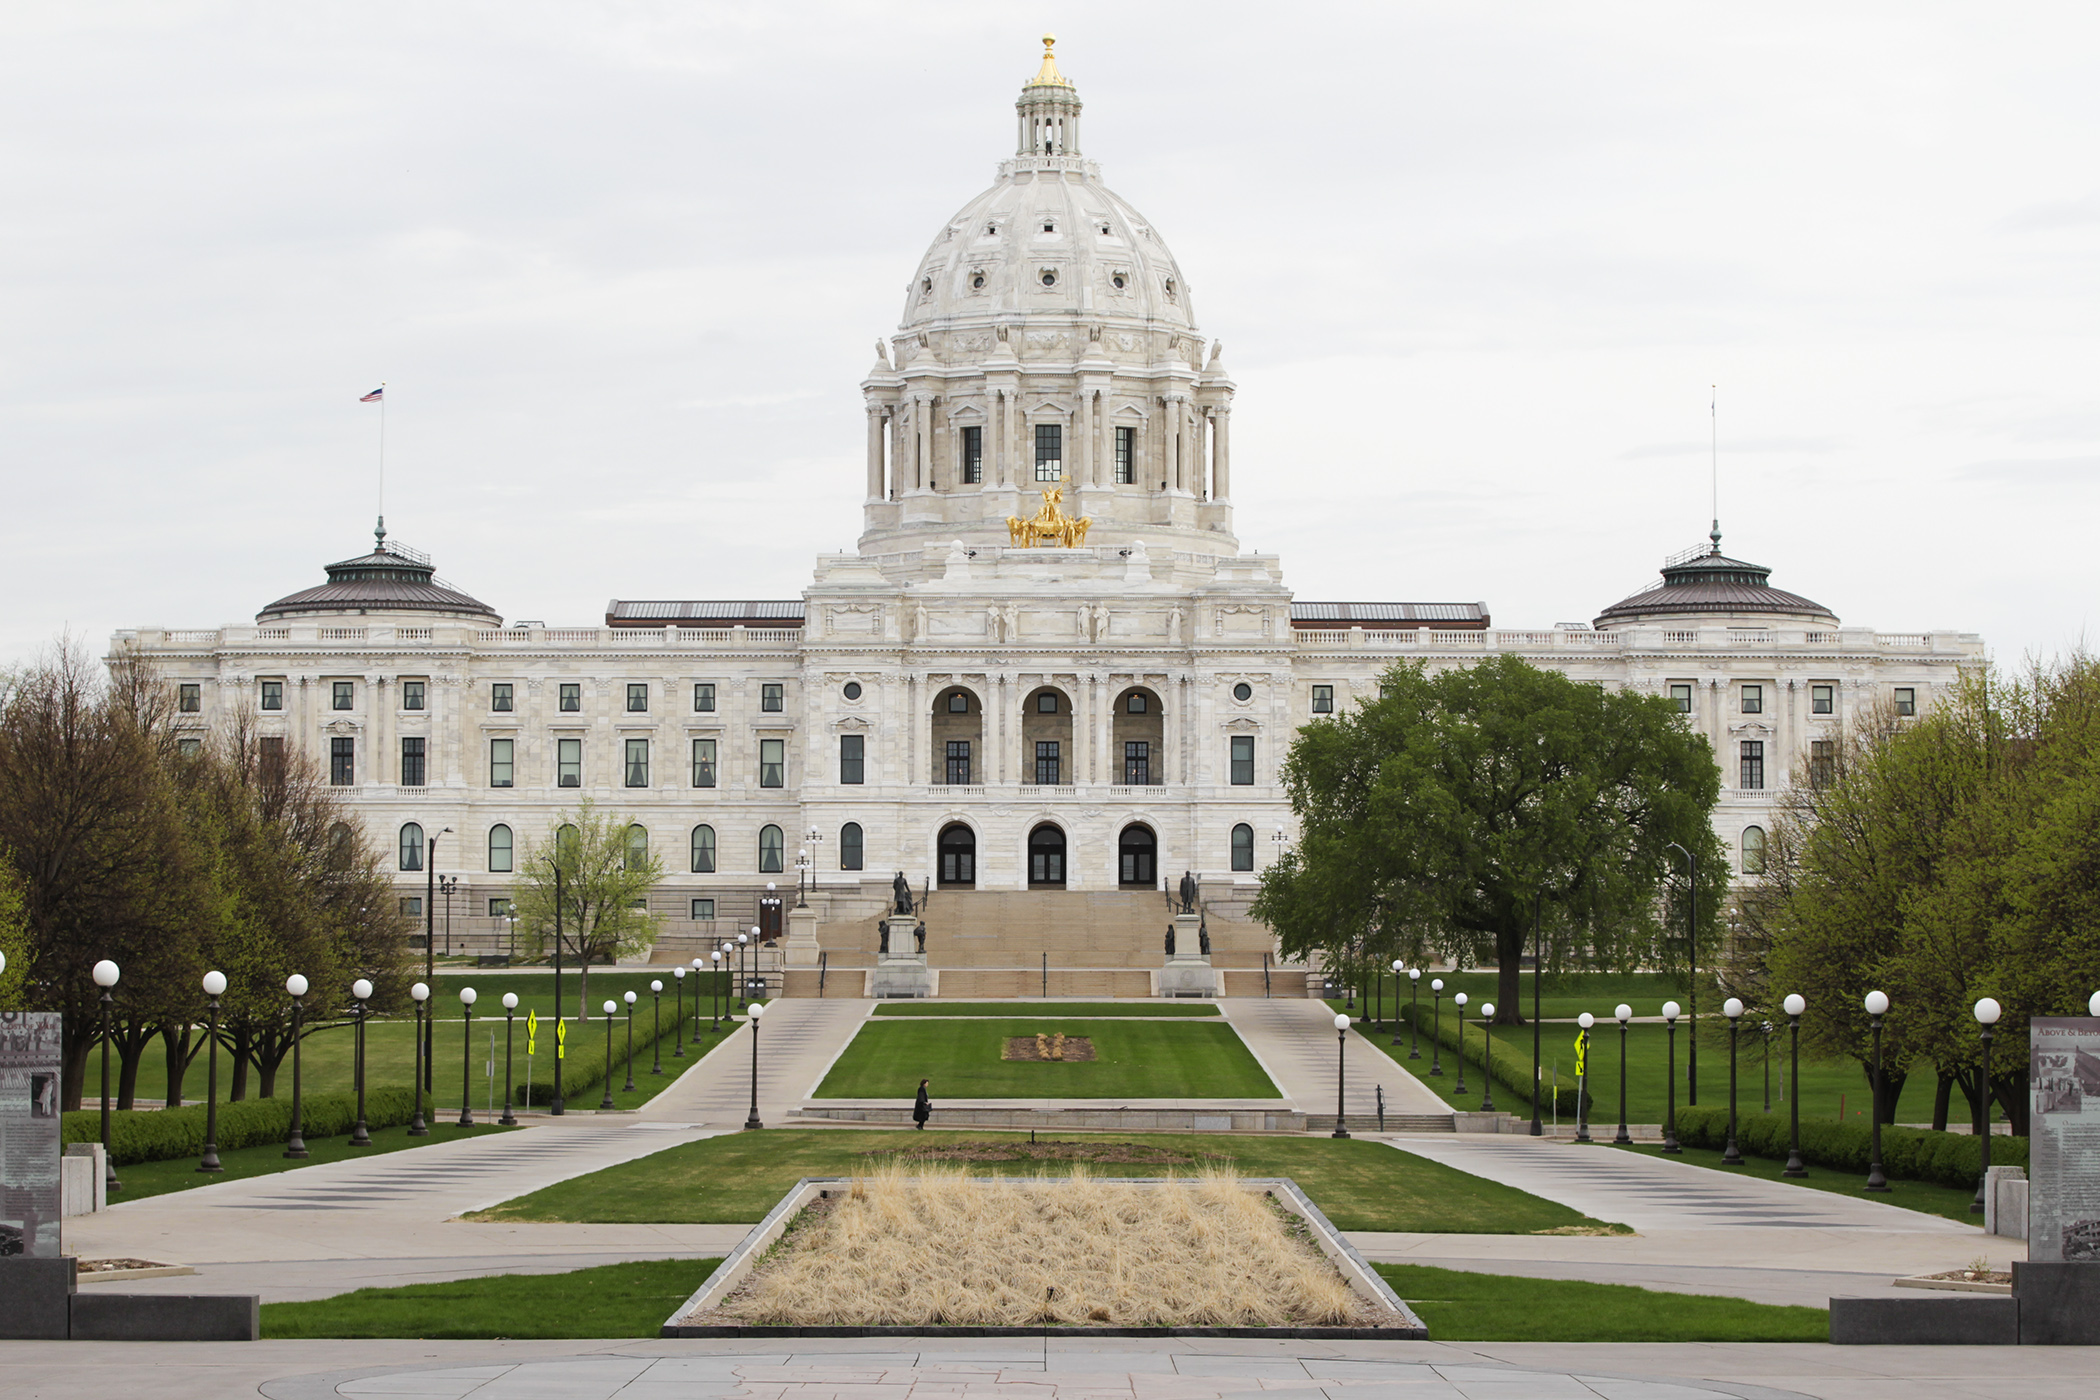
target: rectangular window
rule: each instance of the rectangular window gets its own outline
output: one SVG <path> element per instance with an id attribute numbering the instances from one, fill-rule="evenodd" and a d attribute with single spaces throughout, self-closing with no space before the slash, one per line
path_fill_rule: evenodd
<path id="1" fill-rule="evenodd" d="M 178 710 L 183 713 L 201 713 L 201 685 L 194 683 L 183 683 L 178 686 Z"/>
<path id="2" fill-rule="evenodd" d="M 715 900 L 711 898 L 693 898 L 690 903 L 690 918 L 695 921 L 712 921 L 715 917 Z"/>
<path id="3" fill-rule="evenodd" d="M 332 708 L 336 711 L 350 711 L 354 704 L 354 682 L 346 681 L 334 681 L 332 685 Z"/>
<path id="4" fill-rule="evenodd" d="M 695 683 L 693 687 L 693 709 L 695 713 L 714 712 L 716 708 L 715 687 L 714 683 Z"/>
<path id="5" fill-rule="evenodd" d="M 491 711 L 496 712 L 513 712 L 513 683 L 493 683 L 491 689 Z"/>
<path id="6" fill-rule="evenodd" d="M 265 711 L 281 711 L 284 707 L 284 682 L 280 680 L 261 681 L 261 695 L 260 708 Z"/>
<path id="7" fill-rule="evenodd" d="M 945 783 L 952 785 L 969 785 L 971 781 L 971 741 L 947 741 L 945 755 Z"/>
<path id="8" fill-rule="evenodd" d="M 421 787 L 426 785 L 425 768 L 425 739 L 421 737 L 402 737 L 401 742 L 401 761 L 399 785 L 406 787 Z"/>
<path id="9" fill-rule="evenodd" d="M 840 783 L 856 785 L 864 784 L 865 759 L 865 736 L 854 734 L 840 735 Z"/>
<path id="10" fill-rule="evenodd" d="M 649 741 L 645 739 L 630 738 L 625 741 L 624 786 L 632 788 L 645 788 L 649 786 Z"/>
<path id="11" fill-rule="evenodd" d="M 1739 787 L 1746 790 L 1758 790 L 1765 788 L 1764 761 L 1764 741 L 1740 741 L 1740 778 Z"/>
<path id="12" fill-rule="evenodd" d="M 1060 741 L 1038 741 L 1035 746 L 1035 781 L 1037 785 L 1054 786 L 1060 782 Z"/>
<path id="13" fill-rule="evenodd" d="M 416 896 L 399 897 L 399 913 L 404 916 L 421 917 L 423 902 L 421 897 Z"/>
<path id="14" fill-rule="evenodd" d="M 980 484 L 982 479 L 982 460 L 983 428 L 974 426 L 963 428 L 961 432 L 961 480 L 963 484 Z"/>
<path id="15" fill-rule="evenodd" d="M 779 683 L 766 683 L 761 686 L 761 711 L 775 713 L 784 711 L 784 686 Z"/>
<path id="16" fill-rule="evenodd" d="M 1334 689 L 1332 685 L 1313 685 L 1312 690 L 1312 712 L 1316 714 L 1332 714 L 1334 709 Z"/>
<path id="17" fill-rule="evenodd" d="M 1055 424 L 1040 424 L 1035 426 L 1035 480 L 1039 482 L 1056 482 L 1064 476 L 1062 461 L 1062 426 Z"/>
<path id="18" fill-rule="evenodd" d="M 647 713 L 649 708 L 649 698 L 647 683 L 629 683 L 626 687 L 626 708 L 629 713 Z"/>
<path id="19" fill-rule="evenodd" d="M 1135 461 L 1136 429 L 1131 427 L 1117 427 L 1114 431 L 1114 484 L 1131 484 L 1135 479 Z"/>
<path id="20" fill-rule="evenodd" d="M 1896 688 L 1893 693 L 1895 712 L 1900 716 L 1914 716 L 1916 712 L 1915 688 Z"/>
<path id="21" fill-rule="evenodd" d="M 574 738 L 557 739 L 557 786 L 568 788 L 581 788 L 581 776 L 582 740 Z"/>
<path id="22" fill-rule="evenodd" d="M 1810 687 L 1811 697 L 1811 713 L 1817 715 L 1834 715 L 1834 684 L 1817 684 Z"/>
<path id="23" fill-rule="evenodd" d="M 406 711 L 423 711 L 426 707 L 426 682 L 419 680 L 408 680 L 401 683 L 401 708 Z"/>
<path id="24" fill-rule="evenodd" d="M 784 786 L 784 740 L 772 739 L 759 741 L 759 785 L 763 788 L 780 788 Z"/>
<path id="25" fill-rule="evenodd" d="M 1125 741 L 1123 784 L 1131 786 L 1150 786 L 1149 767 L 1149 741 Z"/>
<path id="26" fill-rule="evenodd" d="M 286 769 L 286 742 L 283 736 L 261 736 L 258 741 L 258 753 L 260 776 L 264 783 L 273 785 L 282 783 L 285 779 Z"/>
<path id="27" fill-rule="evenodd" d="M 1746 685 L 1741 688 L 1741 714 L 1762 714 L 1762 687 L 1758 685 Z"/>
<path id="28" fill-rule="evenodd" d="M 1827 787 L 1834 778 L 1836 757 L 1835 752 L 1835 742 L 1831 740 L 1812 740 L 1810 744 L 1809 775 L 1811 786 L 1819 788 Z"/>
<path id="29" fill-rule="evenodd" d="M 716 741 L 712 739 L 693 739 L 692 744 L 692 786 L 699 788 L 712 788 L 716 786 Z"/>
<path id="30" fill-rule="evenodd" d="M 559 685 L 558 700 L 558 710 L 567 713 L 577 713 L 581 711 L 580 683 L 563 683 Z"/>
<path id="31" fill-rule="evenodd" d="M 490 786 L 494 788 L 511 788 L 514 784 L 514 763 L 515 741 L 510 739 L 492 739 L 490 743 Z"/>
<path id="32" fill-rule="evenodd" d="M 1689 684 L 1671 684 L 1669 688 L 1671 699 L 1680 713 L 1691 714 L 1693 709 L 1693 686 Z"/>
<path id="33" fill-rule="evenodd" d="M 494 918 L 506 918 L 514 911 L 511 899 L 504 897 L 489 897 L 488 902 L 488 916 Z"/>
<path id="34" fill-rule="evenodd" d="M 1232 736 L 1230 742 L 1230 784 L 1235 785 L 1252 785 L 1254 781 L 1254 760 L 1255 742 L 1253 736 Z"/>
<path id="35" fill-rule="evenodd" d="M 201 753 L 201 740 L 192 738 L 178 738 L 177 743 L 178 756 L 186 759 L 198 757 Z"/>
<path id="36" fill-rule="evenodd" d="M 347 737 L 335 737 L 330 739 L 330 785 L 343 786 L 354 785 L 355 751 L 355 739 Z"/>

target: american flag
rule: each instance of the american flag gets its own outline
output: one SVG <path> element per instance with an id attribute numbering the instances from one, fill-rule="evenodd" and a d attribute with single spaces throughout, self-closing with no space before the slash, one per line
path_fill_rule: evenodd
<path id="1" fill-rule="evenodd" d="M 382 386 L 361 397 L 359 402 L 383 402 L 384 387 Z"/>

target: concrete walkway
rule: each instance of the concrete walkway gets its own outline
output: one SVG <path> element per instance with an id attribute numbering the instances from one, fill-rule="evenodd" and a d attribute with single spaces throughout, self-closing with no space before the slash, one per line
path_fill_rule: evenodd
<path id="1" fill-rule="evenodd" d="M 791 1111 L 809 1098 L 876 1005 L 861 999 L 779 999 L 768 1005 L 760 1021 L 757 1090 L 761 1121 L 777 1126 Z M 739 1020 L 705 1061 L 641 1107 L 635 1116 L 639 1121 L 741 1129 L 752 1103 L 752 1034 L 747 1023 Z"/>
<path id="2" fill-rule="evenodd" d="M 1287 1100 L 1306 1113 L 1333 1114 L 1336 1102 L 1337 1038 L 1332 1012 L 1323 1001 L 1297 998 L 1253 999 L 1221 999 L 1220 1010 Z M 1376 1045 L 1367 1044 L 1358 1028 L 1348 1031 L 1346 1109 L 1351 1118 L 1375 1113 L 1377 1088 L 1383 1087 L 1387 1114 L 1451 1116 L 1452 1108 Z"/>

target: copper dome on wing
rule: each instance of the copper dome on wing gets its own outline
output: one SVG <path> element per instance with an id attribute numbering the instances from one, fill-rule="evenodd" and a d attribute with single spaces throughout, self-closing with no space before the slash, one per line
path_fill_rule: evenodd
<path id="1" fill-rule="evenodd" d="M 447 616 L 500 627 L 502 619 L 488 605 L 437 580 L 429 557 L 397 543 L 387 543 L 383 526 L 375 532 L 377 543 L 372 553 L 327 565 L 328 582 L 275 600 L 257 614 L 258 624 L 298 615 L 324 614 L 415 613 Z"/>
<path id="2" fill-rule="evenodd" d="M 1681 620 L 1693 623 L 1731 618 L 1789 621 L 1835 627 L 1839 619 L 1821 603 L 1769 586 L 1770 568 L 1722 555 L 1717 534 L 1710 549 L 1666 562 L 1662 569 L 1662 583 L 1612 604 L 1595 618 L 1594 625 L 1602 629 L 1642 622 Z"/>

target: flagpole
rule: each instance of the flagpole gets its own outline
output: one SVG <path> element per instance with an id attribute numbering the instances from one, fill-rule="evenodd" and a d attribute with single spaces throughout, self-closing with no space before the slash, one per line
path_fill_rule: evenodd
<path id="1" fill-rule="evenodd" d="M 385 473 L 384 467 L 386 403 L 384 396 L 385 383 L 383 380 L 380 389 L 379 474 L 378 520 L 380 529 L 383 533 Z"/>

